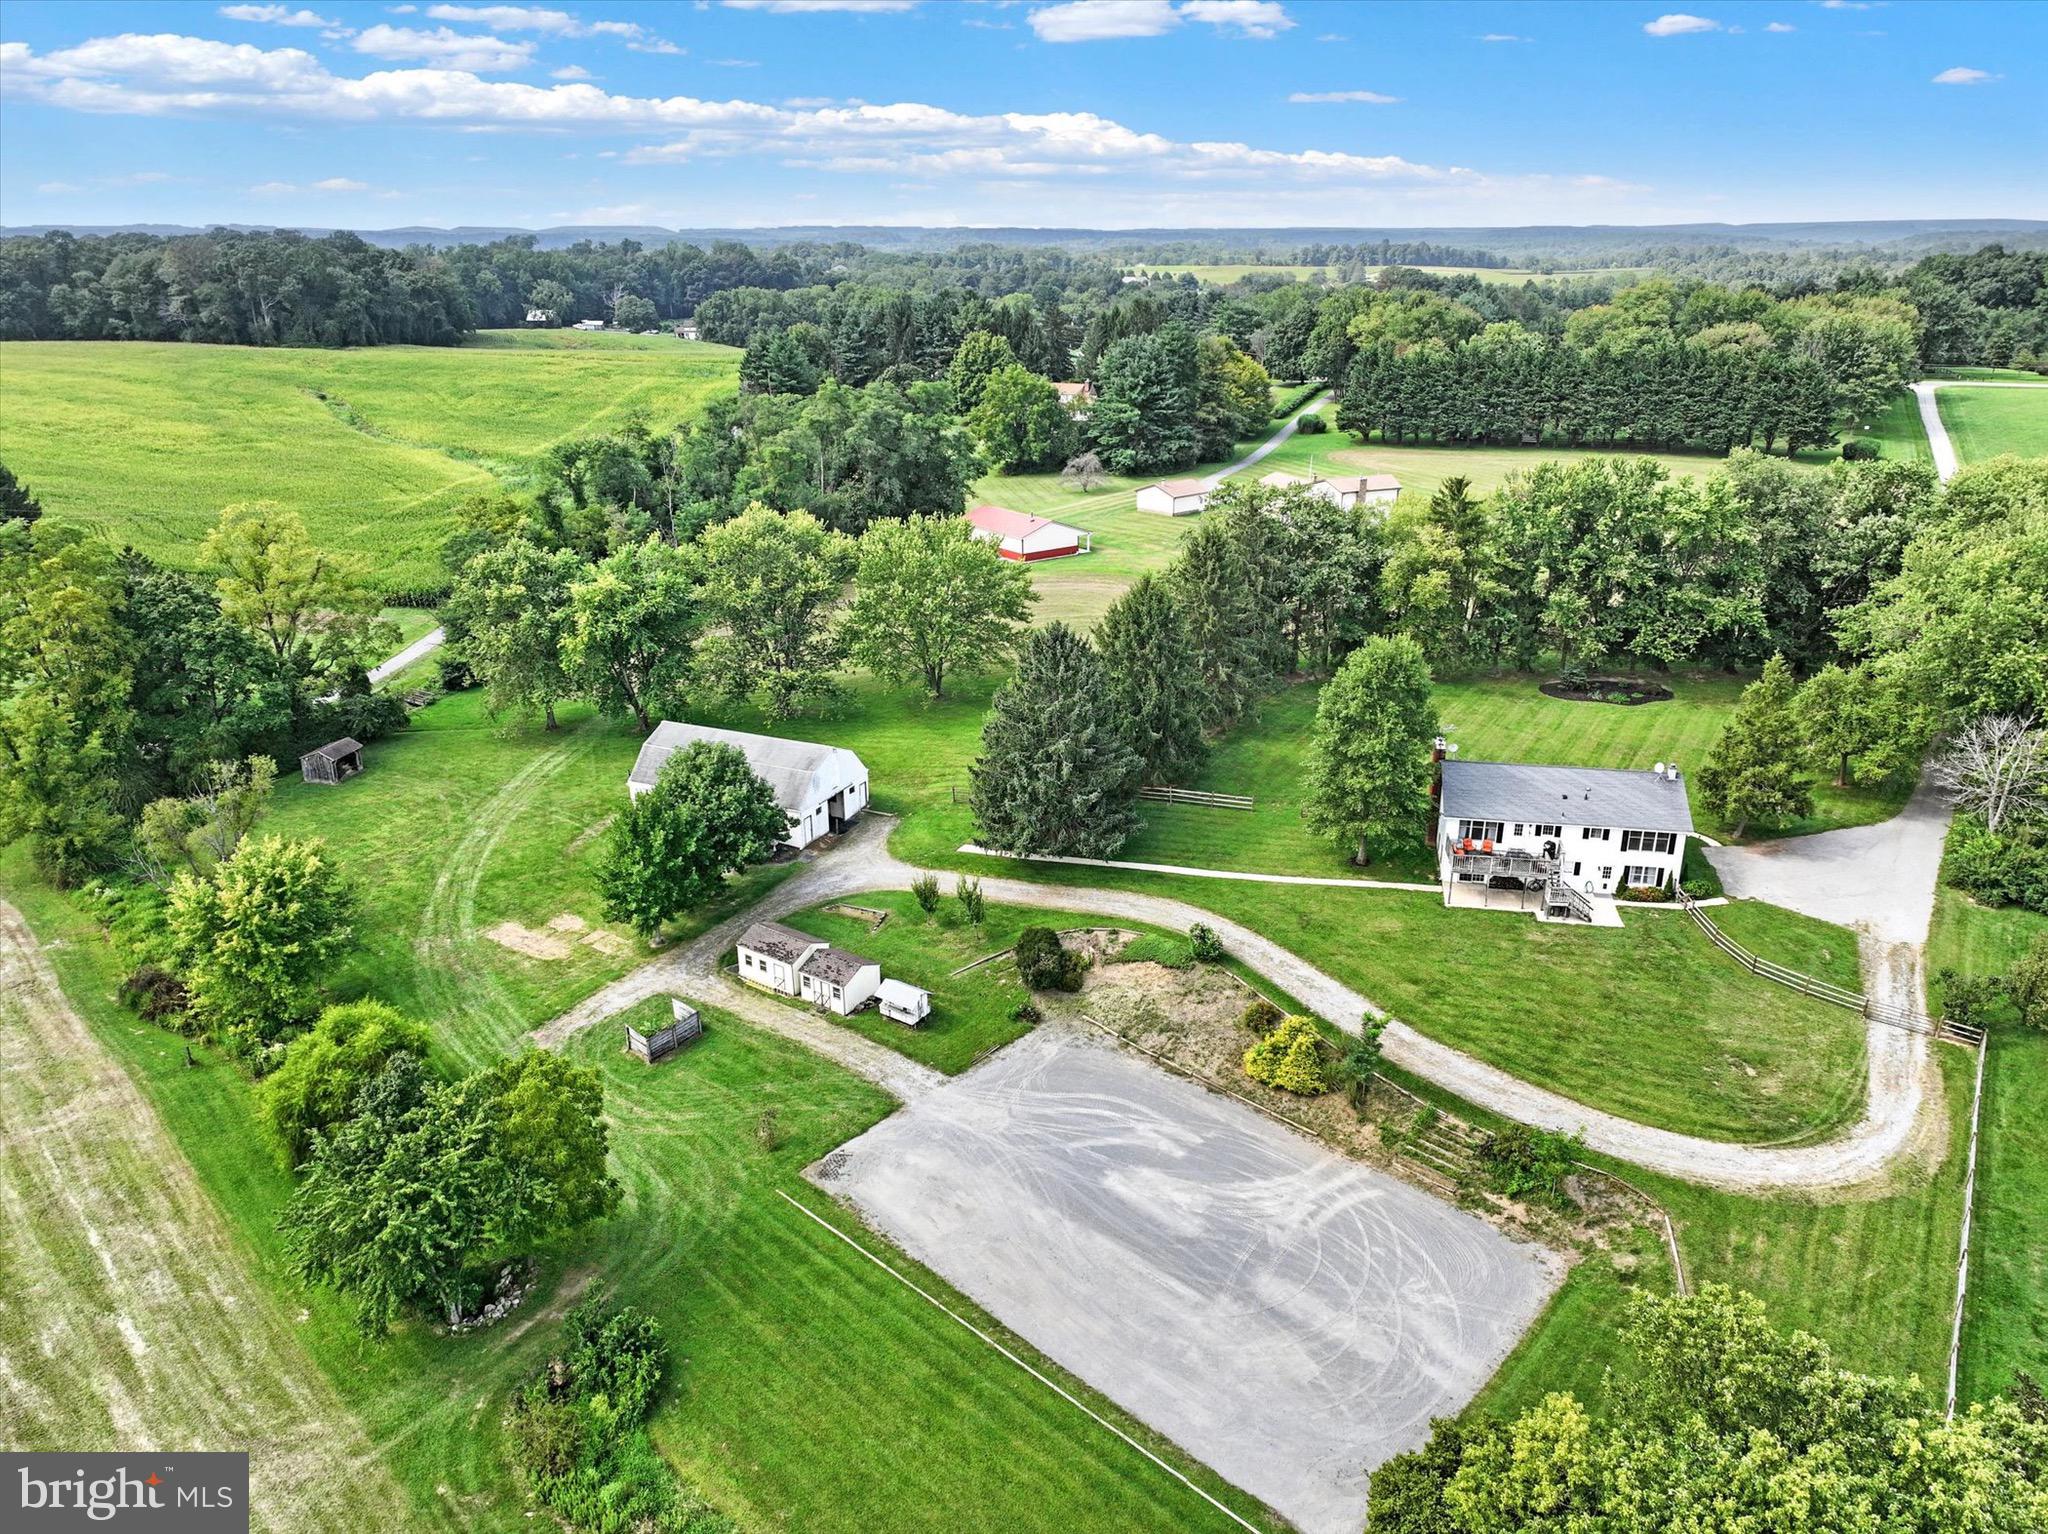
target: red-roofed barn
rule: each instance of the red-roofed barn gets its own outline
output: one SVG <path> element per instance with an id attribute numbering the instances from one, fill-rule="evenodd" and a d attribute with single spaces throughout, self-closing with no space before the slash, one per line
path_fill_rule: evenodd
<path id="1" fill-rule="evenodd" d="M 975 536 L 995 542 L 1003 558 L 1032 561 L 1089 552 L 1092 537 L 1087 531 L 1006 508 L 990 505 L 977 505 L 966 513 Z"/>

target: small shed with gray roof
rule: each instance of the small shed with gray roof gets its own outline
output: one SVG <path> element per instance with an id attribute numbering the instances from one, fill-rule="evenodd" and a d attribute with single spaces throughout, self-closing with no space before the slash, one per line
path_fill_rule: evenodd
<path id="1" fill-rule="evenodd" d="M 838 1014 L 850 1015 L 872 999 L 883 982 L 879 964 L 777 922 L 754 922 L 735 944 L 741 981 L 804 1000 Z"/>
<path id="2" fill-rule="evenodd" d="M 653 787 L 671 755 L 697 742 L 729 745 L 741 752 L 752 771 L 767 784 L 792 824 L 781 840 L 799 850 L 819 837 L 846 831 L 869 801 L 868 771 L 855 753 L 839 747 L 664 720 L 649 734 L 628 777 L 629 796 L 636 798 Z"/>
<path id="3" fill-rule="evenodd" d="M 302 780 L 308 783 L 337 784 L 364 771 L 364 745 L 353 738 L 345 737 L 317 748 L 301 756 Z"/>

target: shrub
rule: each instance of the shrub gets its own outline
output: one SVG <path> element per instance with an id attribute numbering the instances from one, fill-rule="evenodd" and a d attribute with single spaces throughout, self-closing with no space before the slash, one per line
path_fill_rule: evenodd
<path id="1" fill-rule="evenodd" d="M 1881 450 L 1878 444 L 1867 439 L 1853 438 L 1843 443 L 1841 449 L 1841 457 L 1845 462 L 1875 461 L 1881 458 Z"/>
<path id="2" fill-rule="evenodd" d="M 567 1389 L 580 1399 L 602 1395 L 623 1425 L 642 1421 L 651 1406 L 666 1365 L 667 1350 L 656 1321 L 643 1311 L 614 1303 L 607 1292 L 599 1288 L 570 1310 L 564 1321 L 565 1349 L 560 1361 L 568 1371 Z"/>
<path id="3" fill-rule="evenodd" d="M 121 1000 L 146 1020 L 159 1023 L 182 1016 L 188 1007 L 188 997 L 184 984 L 174 973 L 156 964 L 145 962 L 123 981 L 120 990 Z"/>
<path id="4" fill-rule="evenodd" d="M 1987 904 L 2009 904 L 2048 914 L 2048 828 L 2038 823 L 2022 825 L 2015 830 L 1989 831 L 1980 818 L 1959 819 L 1950 833 L 1943 865 L 1944 880 Z"/>
<path id="5" fill-rule="evenodd" d="M 1206 963 L 1220 962 L 1225 956 L 1224 946 L 1218 934 L 1206 924 L 1196 923 L 1188 929 L 1189 950 L 1195 960 Z"/>
<path id="6" fill-rule="evenodd" d="M 286 1044 L 281 1061 L 261 1084 L 257 1101 L 284 1166 L 293 1167 L 308 1153 L 314 1133 L 334 1127 L 352 1114 L 361 1089 L 378 1076 L 392 1056 L 404 1052 L 424 1060 L 430 1044 L 428 1029 L 382 1003 L 366 1000 L 327 1008 L 310 1030 Z"/>
<path id="7" fill-rule="evenodd" d="M 1565 1201 L 1564 1184 L 1584 1146 L 1578 1137 L 1514 1123 L 1488 1135 L 1479 1148 L 1479 1160 L 1495 1188 L 1513 1198 L 1537 1196 L 1557 1204 Z"/>
<path id="8" fill-rule="evenodd" d="M 956 878 L 955 895 L 968 922 L 974 926 L 982 926 L 985 910 L 985 898 L 978 880 L 963 875 Z"/>
<path id="9" fill-rule="evenodd" d="M 1084 965 L 1080 955 L 1064 949 L 1053 929 L 1035 925 L 1021 931 L 1013 953 L 1020 976 L 1029 989 L 1074 992 L 1080 989 Z"/>
<path id="10" fill-rule="evenodd" d="M 1239 1019 L 1240 1025 L 1249 1032 L 1261 1037 L 1268 1035 L 1283 1021 L 1285 1014 L 1276 1005 L 1262 997 L 1257 997 L 1244 1008 Z"/>
<path id="11" fill-rule="evenodd" d="M 1635 901 L 1647 903 L 1667 903 L 1673 898 L 1670 891 L 1665 886 L 1631 886 L 1625 891 L 1627 898 Z"/>
<path id="12" fill-rule="evenodd" d="M 936 874 L 924 873 L 911 881 L 910 890 L 920 908 L 927 914 L 934 912 L 939 906 L 941 895 Z"/>
<path id="13" fill-rule="evenodd" d="M 1312 1018 L 1297 1015 L 1287 1017 L 1269 1034 L 1252 1045 L 1243 1056 L 1243 1069 L 1255 1080 L 1288 1092 L 1305 1096 L 1316 1095 L 1330 1089 L 1323 1039 Z"/>
<path id="14" fill-rule="evenodd" d="M 1687 895 L 1696 900 L 1703 900 L 1713 898 L 1720 892 L 1709 881 L 1702 879 L 1687 879 L 1680 882 L 1679 888 Z"/>
<path id="15" fill-rule="evenodd" d="M 1042 1019 L 1042 1014 L 1039 1008 L 1027 999 L 1012 1009 L 1010 1016 L 1012 1020 L 1029 1025 L 1037 1025 Z"/>
<path id="16" fill-rule="evenodd" d="M 1325 433 L 1329 430 L 1328 420 L 1320 415 L 1310 415 L 1302 417 L 1296 429 L 1302 435 L 1317 435 Z"/>

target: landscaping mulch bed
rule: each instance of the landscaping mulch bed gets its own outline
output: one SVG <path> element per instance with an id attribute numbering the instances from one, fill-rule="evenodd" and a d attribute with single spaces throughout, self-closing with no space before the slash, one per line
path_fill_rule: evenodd
<path id="1" fill-rule="evenodd" d="M 1539 690 L 1546 696 L 1565 701 L 1608 703 L 1630 706 L 1671 700 L 1674 695 L 1669 687 L 1640 679 L 1596 677 L 1576 686 L 1557 680 L 1540 683 Z"/>

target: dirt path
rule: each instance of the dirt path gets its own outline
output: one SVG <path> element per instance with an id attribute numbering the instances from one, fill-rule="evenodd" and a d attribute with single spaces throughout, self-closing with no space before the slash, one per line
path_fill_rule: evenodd
<path id="1" fill-rule="evenodd" d="M 406 1498 L 377 1461 L 359 1425 L 297 1342 L 289 1317 L 254 1273 L 153 1108 L 68 1003 L 33 934 L 14 907 L 0 902 L 0 1317 L 0 1443 L 9 1449 L 249 1450 L 256 1527 L 286 1531 L 402 1525 Z"/>
<path id="2" fill-rule="evenodd" d="M 1579 1133 L 1597 1150 L 1682 1179 L 1742 1191 L 1792 1187 L 1831 1188 L 1870 1181 L 1912 1142 L 1923 1108 L 1924 1046 L 1898 1042 L 1889 1028 L 1873 1049 L 1889 1062 L 1883 1070 L 1874 1059 L 1864 1117 L 1843 1135 L 1819 1144 L 1794 1147 L 1746 1146 L 1675 1133 L 1588 1107 L 1425 1036 L 1396 1018 L 1382 1037 L 1387 1059 L 1483 1107 L 1531 1125 Z M 875 889 L 906 889 L 919 870 L 893 857 L 886 842 L 895 822 L 871 815 L 843 842 L 787 881 L 756 908 L 607 988 L 532 1035 L 543 1046 L 556 1047 L 571 1034 L 644 996 L 674 990 L 706 999 L 706 954 L 714 961 L 749 920 L 778 916 L 810 905 Z M 1365 1013 L 1384 1014 L 1377 1004 L 1256 931 L 1178 899 L 1121 890 L 1044 886 L 984 874 L 981 887 L 989 900 L 1121 918 L 1179 931 L 1200 920 L 1216 930 L 1233 956 L 1331 1022 L 1354 1030 Z M 832 1024 L 817 1022 L 829 1039 L 823 1050 L 908 1100 L 931 1085 L 898 1056 Z M 811 1022 L 800 1014 L 734 988 L 739 998 L 795 1022 Z M 747 1016 L 810 1044 L 812 1039 L 747 1012 Z"/>

